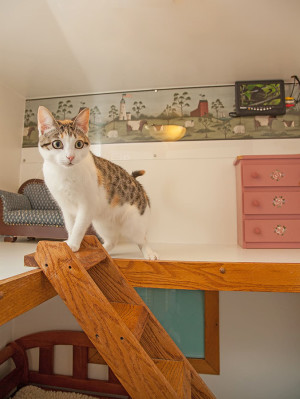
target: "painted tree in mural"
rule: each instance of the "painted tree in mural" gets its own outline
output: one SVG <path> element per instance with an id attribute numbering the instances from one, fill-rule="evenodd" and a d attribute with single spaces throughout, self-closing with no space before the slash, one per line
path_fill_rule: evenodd
<path id="1" fill-rule="evenodd" d="M 224 134 L 226 140 L 228 134 L 231 133 L 232 128 L 231 127 L 230 121 L 226 121 L 228 122 L 224 122 L 222 128 L 221 128 Z"/>
<path id="2" fill-rule="evenodd" d="M 30 125 L 31 119 L 35 114 L 33 113 L 32 109 L 26 109 L 25 112 L 24 120 L 24 124 L 26 127 Z"/>
<path id="3" fill-rule="evenodd" d="M 184 114 L 184 108 L 186 107 L 190 107 L 190 104 L 187 102 L 191 100 L 191 98 L 188 94 L 188 92 L 184 92 L 180 95 L 179 93 L 174 93 L 174 98 L 172 106 L 176 106 L 179 107 L 181 115 L 182 117 Z"/>
<path id="4" fill-rule="evenodd" d="M 198 119 L 198 120 L 203 127 L 203 128 L 197 131 L 200 133 L 205 133 L 205 138 L 208 138 L 208 134 L 210 131 L 210 127 L 212 126 L 213 122 L 213 117 L 211 113 L 208 113 Z"/>
<path id="5" fill-rule="evenodd" d="M 215 110 L 217 119 L 219 118 L 219 114 L 220 110 L 224 109 L 224 106 L 221 100 L 219 99 L 215 100 L 217 101 L 212 102 L 212 109 L 214 109 Z"/>
<path id="6" fill-rule="evenodd" d="M 162 114 L 163 117 L 167 119 L 167 120 L 168 125 L 170 120 L 174 115 L 174 114 L 176 111 L 176 109 L 170 105 L 168 104 L 164 110 Z"/>
<path id="7" fill-rule="evenodd" d="M 101 115 L 101 113 L 98 107 L 99 106 L 94 106 L 94 107 L 90 109 L 90 114 L 93 120 L 93 124 L 95 125 L 96 116 L 99 115 Z"/>
<path id="8" fill-rule="evenodd" d="M 73 104 L 72 106 L 71 100 L 67 100 L 65 101 L 59 101 L 58 106 L 56 113 L 54 113 L 54 116 L 57 118 L 61 118 L 64 120 L 68 114 L 71 114 L 72 112 Z"/>
<path id="9" fill-rule="evenodd" d="M 146 108 L 146 107 L 143 103 L 142 101 L 135 101 L 133 104 L 132 110 L 136 113 L 137 119 L 139 119 L 139 115 L 140 115 L 142 110 Z"/>
<path id="10" fill-rule="evenodd" d="M 109 117 L 112 119 L 113 123 L 113 129 L 115 129 L 115 120 L 118 116 L 118 110 L 116 106 L 114 105 L 112 105 L 109 112 Z"/>

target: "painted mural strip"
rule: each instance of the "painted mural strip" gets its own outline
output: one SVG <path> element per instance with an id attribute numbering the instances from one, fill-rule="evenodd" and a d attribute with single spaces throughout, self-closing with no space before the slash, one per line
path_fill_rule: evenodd
<path id="1" fill-rule="evenodd" d="M 234 86 L 201 87 L 139 91 L 97 94 L 77 96 L 27 100 L 24 121 L 23 147 L 36 147 L 38 142 L 38 136 L 36 116 L 39 105 L 47 107 L 57 119 L 73 119 L 81 108 L 90 107 L 90 129 L 89 136 L 93 144 L 131 143 L 161 141 L 230 140 L 294 138 L 300 137 L 300 103 L 293 107 L 288 108 L 285 115 L 274 117 L 264 116 L 242 117 L 230 118 L 229 113 L 235 111 L 235 97 Z M 290 85 L 286 85 L 287 96 L 291 90 Z"/>

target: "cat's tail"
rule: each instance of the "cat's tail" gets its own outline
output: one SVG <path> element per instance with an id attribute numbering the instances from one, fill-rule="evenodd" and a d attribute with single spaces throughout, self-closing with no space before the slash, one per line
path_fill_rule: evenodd
<path id="1" fill-rule="evenodd" d="M 145 170 L 136 170 L 138 171 L 133 171 L 132 174 L 133 177 L 136 178 L 145 174 Z"/>

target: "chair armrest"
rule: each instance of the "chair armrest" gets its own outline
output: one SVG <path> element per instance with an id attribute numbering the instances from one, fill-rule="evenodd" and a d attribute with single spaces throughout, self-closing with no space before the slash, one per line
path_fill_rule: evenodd
<path id="1" fill-rule="evenodd" d="M 24 209 L 29 210 L 31 209 L 31 205 L 29 200 L 26 196 L 22 194 L 18 194 L 1 190 L 0 191 L 0 200 L 2 200 L 3 206 L 3 212 Z"/>

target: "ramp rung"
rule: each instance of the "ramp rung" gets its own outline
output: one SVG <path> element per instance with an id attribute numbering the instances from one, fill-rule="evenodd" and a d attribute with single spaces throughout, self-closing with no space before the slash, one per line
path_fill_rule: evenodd
<path id="1" fill-rule="evenodd" d="M 149 314 L 148 313 L 144 306 L 137 305 L 133 305 L 122 303 L 110 303 L 117 312 L 130 330 L 135 336 L 139 340 L 141 337 L 148 319 Z"/>
<path id="2" fill-rule="evenodd" d="M 191 375 L 189 371 L 185 367 L 184 363 L 181 361 L 166 360 L 158 359 L 154 359 L 154 362 L 158 368 L 173 387 L 176 392 L 181 399 L 191 399 Z"/>
<path id="3" fill-rule="evenodd" d="M 105 260 L 107 255 L 103 248 L 100 252 L 99 249 L 99 242 L 95 236 L 84 237 L 80 247 L 80 250 L 74 253 L 74 255 L 81 264 L 87 270 L 97 265 Z M 24 265 L 30 267 L 39 267 L 38 260 L 36 257 L 36 253 L 32 253 L 24 256 Z"/>

